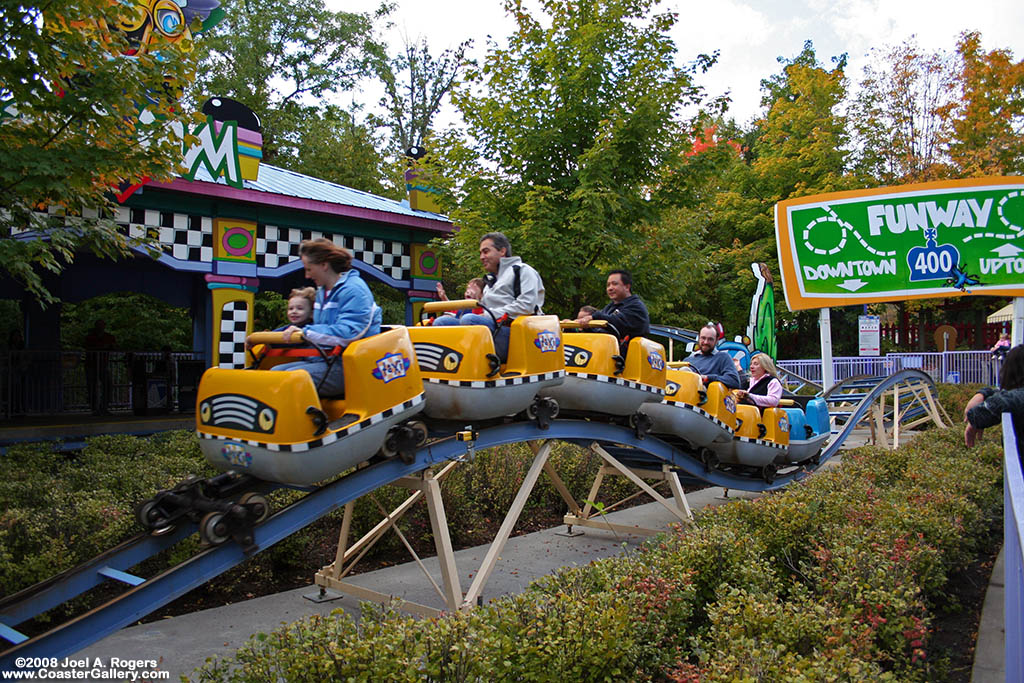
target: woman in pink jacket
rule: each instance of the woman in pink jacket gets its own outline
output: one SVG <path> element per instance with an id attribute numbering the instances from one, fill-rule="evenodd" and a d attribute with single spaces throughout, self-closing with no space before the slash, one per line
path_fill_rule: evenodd
<path id="1" fill-rule="evenodd" d="M 749 385 L 747 390 L 738 390 L 734 391 L 735 396 L 742 402 L 755 405 L 762 408 L 778 406 L 783 393 L 783 388 L 780 380 L 776 377 L 777 371 L 771 358 L 763 353 L 757 353 L 751 358 Z"/>

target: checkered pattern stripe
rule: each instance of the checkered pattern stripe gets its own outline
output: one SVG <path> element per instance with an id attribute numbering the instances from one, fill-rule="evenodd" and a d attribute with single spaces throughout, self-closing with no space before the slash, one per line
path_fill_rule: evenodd
<path id="1" fill-rule="evenodd" d="M 36 219 L 36 224 L 23 228 L 12 226 L 10 229 L 11 236 L 32 232 L 36 228 L 46 229 L 44 228 L 59 226 L 62 222 L 67 224 L 63 219 L 64 213 L 64 209 L 56 205 L 48 205 L 45 210 L 38 210 L 33 212 L 33 218 Z M 93 219 L 98 217 L 98 212 L 94 209 L 83 209 L 82 218 Z"/>
<path id="2" fill-rule="evenodd" d="M 225 304 L 222 310 L 218 351 L 219 358 L 218 367 L 227 369 L 238 368 L 244 368 L 246 363 L 246 352 L 245 348 L 246 332 L 249 310 L 247 302 L 243 301 L 232 301 Z"/>
<path id="3" fill-rule="evenodd" d="M 355 258 L 398 280 L 408 280 L 411 275 L 411 249 L 409 243 L 262 224 L 257 224 L 256 262 L 258 267 L 273 268 L 298 260 L 299 245 L 304 240 L 324 237 L 350 250 Z M 213 218 L 205 216 L 126 207 L 122 206 L 117 209 L 116 221 L 121 231 L 132 237 L 150 236 L 159 239 L 169 254 L 179 260 L 198 262 L 213 262 Z"/>
<path id="4" fill-rule="evenodd" d="M 573 376 L 626 387 L 643 391 L 657 395 L 663 396 L 665 392 L 663 388 L 614 377 L 596 374 L 584 373 L 571 373 Z"/>
<path id="5" fill-rule="evenodd" d="M 303 452 L 330 445 L 361 430 L 380 423 L 387 419 L 413 408 L 424 402 L 425 395 L 421 393 L 411 399 L 384 411 L 330 433 L 321 438 L 302 443 L 288 444 L 267 443 L 249 440 L 231 438 L 218 435 L 199 432 L 200 438 L 209 439 L 222 439 L 234 441 L 276 452 L 290 452 L 294 453 Z"/>
<path id="6" fill-rule="evenodd" d="M 661 403 L 684 409 L 688 409 L 698 414 L 731 433 L 734 433 L 734 429 L 724 422 L 701 408 L 682 402 L 665 399 Z"/>
<path id="7" fill-rule="evenodd" d="M 533 383 L 561 378 L 565 376 L 565 371 L 560 370 L 554 372 L 508 378 L 496 380 L 480 381 L 448 380 L 436 378 L 423 378 L 430 383 L 458 387 L 485 388 L 506 387 Z"/>
<path id="8" fill-rule="evenodd" d="M 131 237 L 155 237 L 165 246 L 165 251 L 178 260 L 198 262 L 213 262 L 213 218 L 202 216 L 120 206 L 117 211 L 116 221 L 121 231 Z"/>
<path id="9" fill-rule="evenodd" d="M 409 278 L 411 270 L 411 257 L 409 244 L 403 242 L 369 238 L 260 224 L 257 228 L 257 263 L 260 267 L 273 268 L 286 264 L 299 258 L 299 245 L 303 240 L 323 238 L 330 239 L 337 245 L 350 250 L 355 258 L 380 270 L 394 279 L 404 280 Z"/>
<path id="10" fill-rule="evenodd" d="M 752 444 L 783 450 L 787 450 L 787 446 L 773 442 L 755 438 L 747 437 L 738 437 L 734 437 L 738 442 Z"/>

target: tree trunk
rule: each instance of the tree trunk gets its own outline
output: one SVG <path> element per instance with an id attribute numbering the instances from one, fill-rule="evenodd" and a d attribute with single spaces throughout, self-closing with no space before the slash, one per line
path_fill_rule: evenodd
<path id="1" fill-rule="evenodd" d="M 986 348 L 986 331 L 987 319 L 986 311 L 980 307 L 975 309 L 974 313 L 975 317 L 975 331 L 973 343 L 971 346 L 972 349 L 978 350 Z"/>
<path id="2" fill-rule="evenodd" d="M 898 308 L 898 348 L 909 350 L 909 321 L 907 312 L 905 302 L 899 302 L 897 306 Z"/>
<path id="3" fill-rule="evenodd" d="M 922 352 L 926 352 L 926 324 L 930 318 L 930 311 L 926 309 L 921 309 L 918 314 L 918 351 Z"/>

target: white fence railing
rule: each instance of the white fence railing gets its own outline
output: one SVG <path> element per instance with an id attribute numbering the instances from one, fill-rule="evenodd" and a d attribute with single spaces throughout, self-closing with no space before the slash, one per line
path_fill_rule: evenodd
<path id="1" fill-rule="evenodd" d="M 998 384 L 999 370 L 999 361 L 993 360 L 988 351 L 954 351 L 950 352 L 893 353 L 877 357 L 837 357 L 832 359 L 835 382 L 857 375 L 884 376 L 905 369 L 917 369 L 925 371 L 937 382 Z M 779 360 L 777 366 L 819 384 L 822 380 L 821 359 L 804 359 L 800 360 Z"/>
<path id="2" fill-rule="evenodd" d="M 1004 459 L 1004 617 L 1005 641 L 1004 660 L 1006 681 L 1021 681 L 1024 674 L 1024 652 L 1020 646 L 1021 640 L 1024 635 L 1024 556 L 1022 552 L 1022 533 L 1024 529 L 1024 479 L 1012 417 L 1010 413 L 1003 413 L 1003 429 Z"/>

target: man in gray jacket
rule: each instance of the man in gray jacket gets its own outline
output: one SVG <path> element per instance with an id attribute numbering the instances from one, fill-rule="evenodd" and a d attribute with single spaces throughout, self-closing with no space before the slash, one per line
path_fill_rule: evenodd
<path id="1" fill-rule="evenodd" d="M 718 338 L 718 332 L 715 326 L 709 323 L 699 330 L 698 343 L 698 348 L 691 356 L 686 359 L 690 364 L 691 368 L 700 374 L 702 381 L 705 385 L 713 381 L 720 381 L 727 387 L 731 389 L 738 389 L 740 385 L 739 375 L 729 354 L 723 351 L 719 352 L 715 351 Z"/>
<path id="2" fill-rule="evenodd" d="M 495 352 L 503 361 L 507 361 L 511 321 L 522 315 L 541 314 L 544 301 L 544 287 L 542 279 L 535 269 L 521 261 L 520 257 L 512 255 L 512 249 L 508 238 L 499 231 L 483 235 L 480 240 L 480 260 L 487 274 L 485 278 L 486 284 L 479 302 L 491 313 L 475 314 L 464 314 L 458 322 L 463 325 L 485 325 L 494 332 Z"/>

